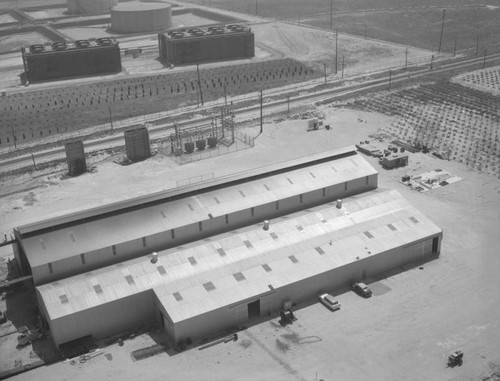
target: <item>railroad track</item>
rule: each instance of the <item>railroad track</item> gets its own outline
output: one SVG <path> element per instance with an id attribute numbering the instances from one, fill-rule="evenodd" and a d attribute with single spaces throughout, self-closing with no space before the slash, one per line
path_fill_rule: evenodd
<path id="1" fill-rule="evenodd" d="M 362 93 L 380 90 L 389 90 L 389 72 L 388 75 L 359 84 L 348 85 L 341 88 L 326 89 L 318 92 L 299 95 L 290 100 L 284 99 L 264 103 L 263 108 L 266 115 L 285 112 L 288 108 L 293 109 L 301 106 L 333 101 L 348 97 L 353 97 Z M 395 73 L 391 75 L 391 87 L 407 82 L 410 76 L 412 80 L 429 78 L 441 74 L 447 74 L 467 70 L 467 71 L 481 69 L 484 63 L 491 65 L 500 62 L 500 52 L 486 57 L 479 57 L 465 58 L 458 61 L 442 62 L 436 63 L 432 70 L 427 67 L 410 72 Z M 58 147 L 49 150 L 4 160 L 0 164 L 0 173 L 31 166 L 34 162 L 43 163 L 64 158 L 65 154 L 64 147 Z M 87 141 L 84 146 L 87 153 L 124 145 L 123 136 L 112 136 L 93 141 Z M 260 109 L 259 105 L 247 107 L 238 107 L 238 104 L 249 100 L 244 99 L 233 105 L 238 121 L 250 120 L 260 117 Z M 150 128 L 150 139 L 156 139 L 164 137 L 172 129 L 172 122 L 155 125 Z M 188 120 L 175 119 L 181 127 L 192 127 L 211 122 L 212 116 Z M 291 91 L 297 92 L 300 88 L 295 88 Z M 212 105 L 205 108 L 215 107 Z"/>

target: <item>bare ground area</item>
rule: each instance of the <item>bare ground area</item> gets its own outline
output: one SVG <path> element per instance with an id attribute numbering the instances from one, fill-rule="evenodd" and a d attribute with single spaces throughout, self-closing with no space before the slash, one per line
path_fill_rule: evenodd
<path id="1" fill-rule="evenodd" d="M 256 44 L 280 53 L 281 54 L 308 63 L 322 70 L 325 63 L 329 74 L 335 71 L 335 33 L 306 26 L 300 26 L 283 22 L 273 22 L 251 26 L 255 34 Z M 338 58 L 337 63 L 337 71 L 340 75 L 344 63 L 344 74 L 349 75 L 404 67 L 406 56 L 406 47 L 377 40 L 372 40 L 345 34 L 339 34 L 337 41 Z M 432 53 L 426 50 L 409 48 L 408 53 L 408 66 L 429 61 Z"/>
<path id="2" fill-rule="evenodd" d="M 468 170 L 464 164 L 440 160 L 428 154 L 411 154 L 409 167 L 388 171 L 381 169 L 375 158 L 367 158 L 380 171 L 379 184 L 380 189 L 397 189 L 445 231 L 441 257 L 418 268 L 399 269 L 383 278 L 369 280 L 375 295 L 367 301 L 344 289 L 335 293 L 343 308 L 333 313 L 318 303 L 298 306 L 296 313 L 298 320 L 286 328 L 281 327 L 274 316 L 252 324 L 240 332 L 238 341 L 209 347 L 195 346 L 179 354 L 171 348 L 150 358 L 133 362 L 131 352 L 163 342 L 160 332 L 152 331 L 124 341 L 123 347 L 115 344 L 100 349 L 101 354 L 83 363 L 60 362 L 16 376 L 14 380 L 85 380 L 92 379 L 129 380 L 141 379 L 226 380 L 335 380 L 394 380 L 483 380 L 500 371 L 500 356 L 497 350 L 500 339 L 500 279 L 497 275 L 500 259 L 497 253 L 500 241 L 497 231 L 500 221 L 499 208 L 500 180 Z M 62 181 L 58 176 L 40 179 L 43 189 L 21 191 L 4 198 L 2 205 L 3 226 L 73 208 L 90 206 L 174 186 L 176 179 L 213 172 L 216 176 L 337 147 L 367 139 L 382 127 L 394 121 L 393 117 L 326 106 L 321 110 L 332 129 L 306 132 L 306 122 L 298 120 L 265 125 L 263 134 L 257 138 L 255 148 L 179 167 L 166 157 L 157 156 L 138 164 L 122 168 L 106 159 L 97 165 L 98 172 Z M 462 181 L 424 193 L 415 192 L 398 182 L 402 175 L 423 173 L 439 168 L 463 177 Z M 458 348 L 465 352 L 465 361 L 461 367 L 446 368 L 447 355 Z M 256 135 L 259 127 L 244 130 Z M 382 147 L 389 142 L 374 142 Z M 9 183 L 14 192 L 15 180 Z"/>

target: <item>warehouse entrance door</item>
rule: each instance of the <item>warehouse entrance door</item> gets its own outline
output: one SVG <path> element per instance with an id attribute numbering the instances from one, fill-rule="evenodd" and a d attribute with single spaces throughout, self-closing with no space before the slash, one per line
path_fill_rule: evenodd
<path id="1" fill-rule="evenodd" d="M 248 304 L 248 318 L 250 319 L 261 316 L 260 315 L 260 299 L 257 300 L 253 302 L 249 303 Z"/>
<path id="2" fill-rule="evenodd" d="M 434 239 L 433 237 L 432 248 L 432 253 L 437 253 L 438 249 L 439 241 L 439 237 L 435 237 Z"/>

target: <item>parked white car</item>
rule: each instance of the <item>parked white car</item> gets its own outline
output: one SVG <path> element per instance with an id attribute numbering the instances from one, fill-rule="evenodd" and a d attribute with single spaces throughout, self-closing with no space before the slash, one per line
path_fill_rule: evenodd
<path id="1" fill-rule="evenodd" d="M 336 300 L 329 294 L 328 293 L 324 293 L 318 296 L 321 303 L 325 305 L 328 308 L 333 311 L 339 310 L 341 308 L 341 304 Z"/>

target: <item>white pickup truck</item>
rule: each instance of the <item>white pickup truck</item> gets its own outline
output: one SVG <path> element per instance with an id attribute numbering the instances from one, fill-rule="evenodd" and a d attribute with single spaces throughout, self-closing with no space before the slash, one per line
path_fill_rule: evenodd
<path id="1" fill-rule="evenodd" d="M 341 308 L 341 304 L 336 300 L 329 294 L 328 293 L 324 293 L 319 295 L 319 299 L 321 303 L 325 305 L 328 308 L 333 311 L 339 310 Z"/>

